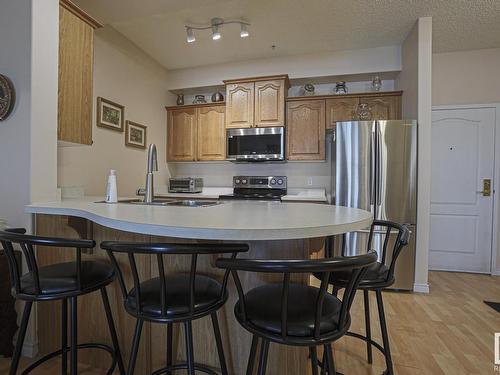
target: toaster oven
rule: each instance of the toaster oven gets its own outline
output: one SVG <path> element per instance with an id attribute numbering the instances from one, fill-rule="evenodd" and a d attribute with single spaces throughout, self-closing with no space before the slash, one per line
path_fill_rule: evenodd
<path id="1" fill-rule="evenodd" d="M 169 181 L 168 191 L 171 193 L 198 193 L 202 192 L 203 186 L 203 178 L 185 177 L 176 177 L 174 178 L 170 178 Z"/>

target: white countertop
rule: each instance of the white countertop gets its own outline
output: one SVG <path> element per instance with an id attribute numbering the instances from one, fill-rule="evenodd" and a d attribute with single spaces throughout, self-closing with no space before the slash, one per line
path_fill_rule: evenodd
<path id="1" fill-rule="evenodd" d="M 61 215 L 81 217 L 107 227 L 130 232 L 172 237 L 196 239 L 233 240 L 277 240 L 311 238 L 339 234 L 369 227 L 373 219 L 370 212 L 359 209 L 319 204 L 254 201 L 228 201 L 218 205 L 206 207 L 152 206 L 121 203 L 116 204 L 94 203 L 103 197 L 87 197 L 83 199 L 66 199 L 59 202 L 47 203 L 36 203 L 26 206 L 26 213 Z"/>
<path id="2" fill-rule="evenodd" d="M 199 199 L 199 198 L 212 199 L 216 199 L 221 195 L 233 194 L 233 188 L 221 187 L 204 187 L 202 193 L 170 193 L 165 189 L 157 189 L 155 192 L 155 196 L 162 197 L 187 197 Z M 304 189 L 288 188 L 288 194 L 282 197 L 282 201 L 300 201 L 323 202 L 328 202 L 327 196 L 324 189 Z"/>

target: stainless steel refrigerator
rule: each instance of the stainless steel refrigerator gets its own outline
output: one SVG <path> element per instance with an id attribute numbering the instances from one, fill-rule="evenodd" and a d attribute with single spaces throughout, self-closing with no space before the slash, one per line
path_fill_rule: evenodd
<path id="1" fill-rule="evenodd" d="M 375 219 L 388 220 L 409 225 L 411 232 L 410 242 L 398 258 L 395 271 L 396 283 L 392 289 L 413 290 L 415 257 L 417 179 L 417 121 L 393 120 L 389 121 L 338 122 L 332 140 L 332 204 L 361 208 L 372 212 Z M 368 229 L 347 234 L 344 255 L 353 255 L 367 249 Z M 372 246 L 376 251 L 382 246 L 385 236 L 381 231 L 375 234 Z M 341 238 L 334 238 L 335 253 L 340 253 Z M 396 233 L 389 240 L 394 241 Z"/>

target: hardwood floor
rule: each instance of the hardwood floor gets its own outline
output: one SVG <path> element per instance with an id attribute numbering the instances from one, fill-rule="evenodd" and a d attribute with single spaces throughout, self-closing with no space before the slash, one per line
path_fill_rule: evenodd
<path id="1" fill-rule="evenodd" d="M 429 295 L 406 293 L 384 293 L 384 300 L 391 341 L 396 375 L 439 374 L 494 374 L 493 364 L 494 354 L 493 344 L 494 332 L 500 332 L 500 314 L 484 304 L 483 300 L 500 301 L 500 278 L 483 275 L 439 272 L 430 272 L 431 293 Z M 381 374 L 384 368 L 383 356 L 374 350 L 374 364 L 371 366 L 366 363 L 366 344 L 353 338 L 343 338 L 334 345 L 337 370 L 346 374 L 364 375 Z M 353 308 L 353 331 L 364 332 L 364 316 L 362 306 L 362 295 L 359 294 Z M 371 297 L 372 334 L 377 341 L 381 341 L 377 316 L 375 296 Z M 51 375 L 59 373 L 59 365 L 56 360 L 35 373 L 41 375 Z M 99 375 L 105 372 L 86 368 L 82 366 L 80 375 Z M 8 372 L 9 359 L 0 359 L 0 375 Z M 22 359 L 24 364 L 30 361 Z"/>

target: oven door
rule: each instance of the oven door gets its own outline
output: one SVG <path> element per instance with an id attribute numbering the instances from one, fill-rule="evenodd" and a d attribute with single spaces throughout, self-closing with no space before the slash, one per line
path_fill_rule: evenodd
<path id="1" fill-rule="evenodd" d="M 248 162 L 261 161 L 284 161 L 284 127 L 270 127 L 266 128 L 227 129 L 227 159 L 233 161 L 244 161 Z"/>

